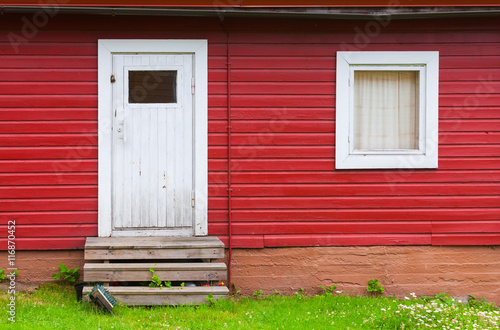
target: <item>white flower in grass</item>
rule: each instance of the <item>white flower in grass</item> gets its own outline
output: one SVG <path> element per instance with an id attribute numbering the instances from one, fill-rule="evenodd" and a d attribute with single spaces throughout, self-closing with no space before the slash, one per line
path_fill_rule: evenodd
<path id="1" fill-rule="evenodd" d="M 416 298 L 417 298 L 416 294 L 413 292 L 411 292 L 410 295 L 411 297 Z"/>

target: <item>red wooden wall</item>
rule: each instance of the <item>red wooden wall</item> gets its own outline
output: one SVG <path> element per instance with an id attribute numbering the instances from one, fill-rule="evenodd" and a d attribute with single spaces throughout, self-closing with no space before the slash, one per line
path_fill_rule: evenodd
<path id="1" fill-rule="evenodd" d="M 224 29 L 228 30 L 231 59 L 231 147 L 233 247 L 430 244 L 441 245 L 500 245 L 500 30 L 496 18 L 472 18 L 382 22 L 370 21 L 247 19 L 224 19 Z M 4 15 L 0 17 L 0 196 L 1 249 L 6 249 L 5 238 L 7 220 L 16 220 L 17 249 L 63 249 L 83 247 L 85 236 L 97 236 L 97 40 L 116 38 L 207 38 L 209 46 L 209 232 L 227 242 L 228 226 L 227 35 L 217 18 L 55 16 L 31 32 L 25 23 L 33 20 L 33 13 L 22 16 Z M 335 104 L 335 55 L 337 50 L 431 50 L 440 52 L 439 170 L 334 170 Z"/>

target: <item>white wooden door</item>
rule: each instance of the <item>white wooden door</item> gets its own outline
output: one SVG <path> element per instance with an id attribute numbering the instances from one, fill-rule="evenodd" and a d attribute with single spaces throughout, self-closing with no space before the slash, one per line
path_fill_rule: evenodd
<path id="1" fill-rule="evenodd" d="M 193 101 L 194 87 L 192 87 L 193 75 L 193 54 L 113 54 L 113 61 L 113 122 L 112 155 L 112 236 L 190 236 L 194 235 L 193 210 Z"/>

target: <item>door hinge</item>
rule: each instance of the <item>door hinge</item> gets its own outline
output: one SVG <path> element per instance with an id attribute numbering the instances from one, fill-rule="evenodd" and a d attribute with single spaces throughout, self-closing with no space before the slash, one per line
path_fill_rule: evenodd
<path id="1" fill-rule="evenodd" d="M 191 205 L 193 209 L 195 206 L 195 193 L 193 190 L 191 193 Z"/>
<path id="2" fill-rule="evenodd" d="M 193 96 L 195 92 L 195 79 L 196 78 L 192 77 L 191 82 L 191 92 Z"/>

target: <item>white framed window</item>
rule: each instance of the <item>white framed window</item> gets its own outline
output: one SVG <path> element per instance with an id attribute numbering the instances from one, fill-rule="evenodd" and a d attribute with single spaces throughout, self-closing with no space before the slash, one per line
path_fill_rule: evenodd
<path id="1" fill-rule="evenodd" d="M 416 52 L 385 52 L 381 51 L 353 52 L 338 52 L 337 53 L 336 108 L 336 169 L 410 168 L 438 168 L 438 95 L 439 53 L 434 51 Z"/>

